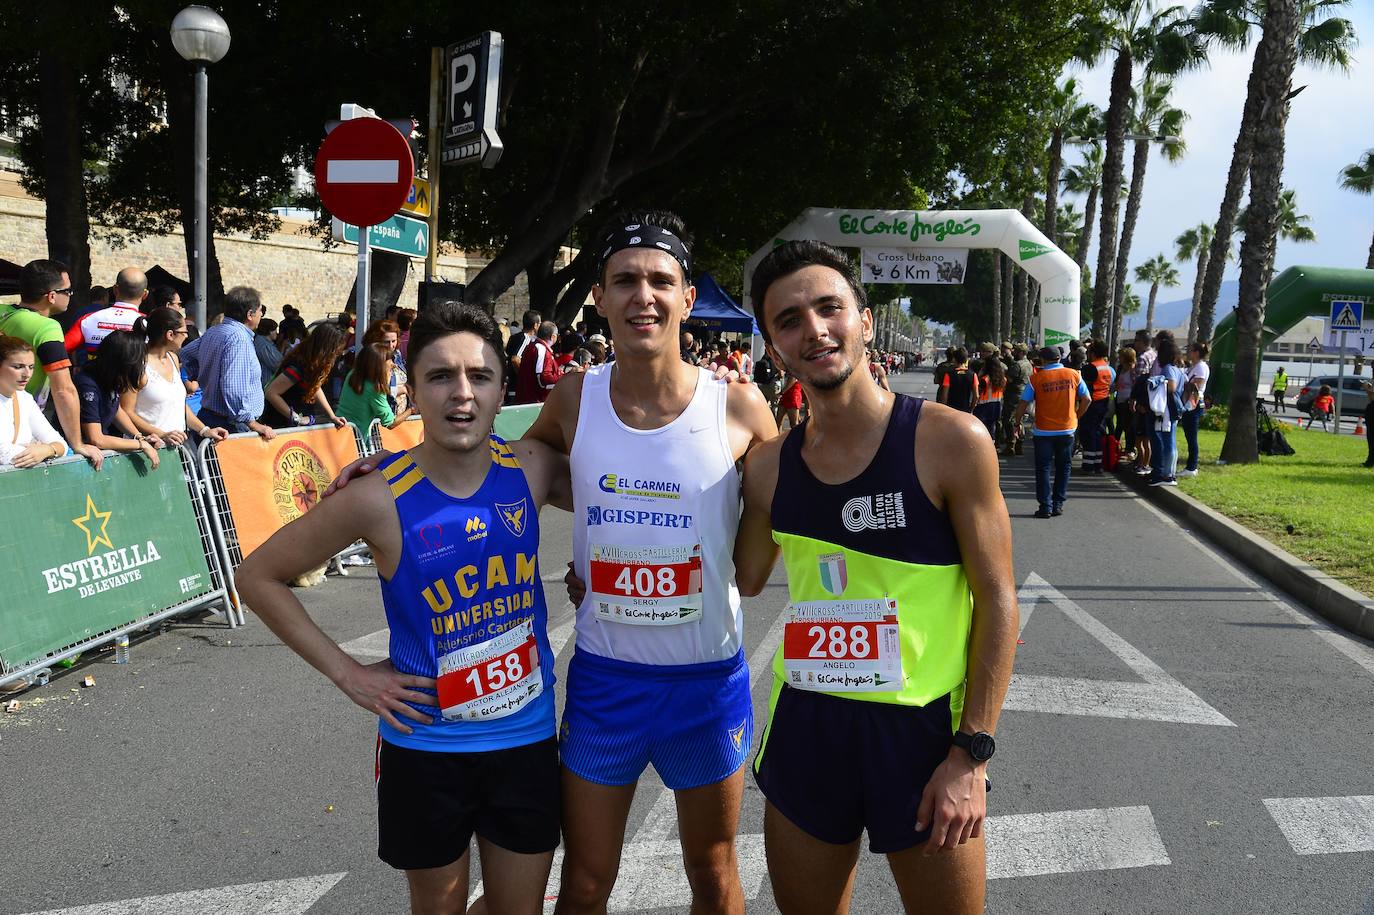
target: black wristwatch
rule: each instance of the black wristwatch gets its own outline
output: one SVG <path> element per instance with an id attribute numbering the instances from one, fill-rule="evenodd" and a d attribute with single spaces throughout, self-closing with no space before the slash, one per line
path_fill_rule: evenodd
<path id="1" fill-rule="evenodd" d="M 990 734 L 981 731 L 970 734 L 960 731 L 956 731 L 953 736 L 953 743 L 967 752 L 975 763 L 982 763 L 991 759 L 995 752 L 995 740 Z"/>

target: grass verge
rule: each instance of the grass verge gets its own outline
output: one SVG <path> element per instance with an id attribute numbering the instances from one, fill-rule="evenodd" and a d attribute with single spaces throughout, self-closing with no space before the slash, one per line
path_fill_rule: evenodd
<path id="1" fill-rule="evenodd" d="M 1199 476 L 1179 480 L 1179 489 L 1366 595 L 1374 595 L 1374 514 L 1368 511 L 1370 495 L 1374 492 L 1374 469 L 1361 466 L 1367 455 L 1365 438 L 1347 433 L 1340 435 L 1285 427 L 1285 435 L 1296 453 L 1286 457 L 1264 457 L 1254 465 L 1215 466 L 1225 433 L 1204 431 L 1199 432 Z M 1187 450 L 1182 433 L 1178 434 L 1180 469 L 1184 466 Z"/>

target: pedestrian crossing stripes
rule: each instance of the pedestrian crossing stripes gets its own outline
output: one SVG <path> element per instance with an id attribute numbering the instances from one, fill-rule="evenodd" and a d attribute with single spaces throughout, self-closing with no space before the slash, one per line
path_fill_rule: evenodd
<path id="1" fill-rule="evenodd" d="M 1263 802 L 1295 853 L 1302 855 L 1326 854 L 1374 851 L 1374 796 L 1350 796 L 1344 797 L 1269 798 Z"/>

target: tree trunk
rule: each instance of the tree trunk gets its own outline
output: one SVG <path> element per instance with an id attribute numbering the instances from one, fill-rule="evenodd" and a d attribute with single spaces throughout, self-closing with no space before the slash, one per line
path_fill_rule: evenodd
<path id="1" fill-rule="evenodd" d="M 1199 314 L 1200 296 L 1202 282 L 1208 260 L 1209 253 L 1207 248 L 1203 248 L 1198 251 L 1197 270 L 1195 278 L 1188 330 L 1187 342 L 1190 344 L 1201 338 L 1197 334 L 1197 327 Z"/>
<path id="2" fill-rule="evenodd" d="M 598 201 L 590 196 L 571 194 L 555 202 L 529 230 L 518 237 L 511 239 L 491 261 L 466 285 L 465 298 L 468 302 L 490 308 L 498 296 L 511 287 L 519 273 L 543 252 L 562 243 L 573 226 Z"/>
<path id="3" fill-rule="evenodd" d="M 1013 327 L 1014 289 L 1014 275 L 1015 267 L 1011 258 L 1004 255 L 999 251 L 997 255 L 997 261 L 1000 265 L 1001 278 L 1000 287 L 1002 291 L 1001 314 L 1000 322 L 1007 339 L 1018 340 Z"/>
<path id="4" fill-rule="evenodd" d="M 1251 165 L 1253 138 L 1253 126 L 1261 111 L 1261 95 L 1260 74 L 1266 67 L 1267 46 L 1262 40 L 1256 47 L 1247 89 L 1247 96 L 1228 174 L 1223 198 L 1209 251 L 1207 266 L 1198 310 L 1197 335 L 1199 339 L 1210 339 L 1215 319 L 1215 308 L 1219 295 L 1236 218 Z"/>
<path id="5" fill-rule="evenodd" d="M 1123 48 L 1118 54 L 1112 73 L 1110 99 L 1107 121 L 1107 145 L 1102 177 L 1100 244 L 1093 296 L 1093 328 L 1106 328 L 1109 307 L 1114 293 L 1118 221 L 1124 166 L 1124 147 L 1133 64 L 1130 48 Z"/>
<path id="6" fill-rule="evenodd" d="M 1057 129 L 1053 133 L 1049 150 L 1049 157 L 1046 181 L 1044 232 L 1052 244 L 1056 244 L 1057 212 L 1057 203 L 1063 157 L 1063 129 Z"/>
<path id="7" fill-rule="evenodd" d="M 1016 302 L 1016 313 L 1015 322 L 1023 338 L 1030 336 L 1030 307 L 1034 293 L 1033 283 L 1029 275 L 1023 270 L 1018 271 L 1020 278 L 1019 292 Z M 1033 224 L 1034 193 L 1028 189 L 1022 200 L 1021 212 L 1028 222 Z"/>
<path id="8" fill-rule="evenodd" d="M 533 258 L 525 270 L 529 294 L 529 307 L 552 320 L 557 307 L 559 296 L 567 280 L 558 276 L 556 261 L 561 244 L 553 244 Z"/>
<path id="9" fill-rule="evenodd" d="M 1014 271 L 1013 331 L 1016 338 L 1024 341 L 1028 335 L 1025 320 L 1026 316 L 1029 275 L 1023 270 L 1018 269 Z"/>
<path id="10" fill-rule="evenodd" d="M 384 318 L 386 309 L 397 304 L 409 274 L 411 264 L 410 258 L 403 255 L 371 249 L 371 272 L 368 302 L 369 325 Z M 346 301 L 341 306 L 340 311 L 352 310 L 356 307 L 357 295 L 357 283 L 355 278 Z M 222 280 L 218 282 L 207 278 L 207 286 L 214 289 L 217 284 L 222 288 Z M 359 341 L 368 328 L 359 328 L 358 335 Z M 208 263 L 218 270 L 218 260 L 212 259 Z"/>
<path id="11" fill-rule="evenodd" d="M 1120 244 L 1117 259 L 1113 303 L 1114 310 L 1119 313 L 1123 303 L 1129 272 L 1129 256 L 1133 240 L 1133 235 L 1143 197 L 1143 187 L 1148 164 L 1149 140 L 1137 140 L 1134 145 L 1132 179 L 1121 233 Z"/>
<path id="12" fill-rule="evenodd" d="M 992 317 L 992 341 L 998 344 L 1004 339 L 1002 317 L 1002 266 L 1001 261 L 1003 256 L 998 250 L 992 250 L 990 255 L 993 312 Z"/>
<path id="13" fill-rule="evenodd" d="M 80 73 L 67 57 L 60 41 L 39 50 L 39 81 L 38 118 L 42 133 L 44 194 L 46 207 L 45 224 L 49 258 L 62 262 L 67 268 L 74 292 L 70 307 L 80 307 L 88 302 L 91 279 L 88 214 L 82 152 L 83 146 L 80 94 Z"/>
<path id="14" fill-rule="evenodd" d="M 1159 284 L 1157 281 L 1152 283 L 1150 290 L 1147 307 L 1146 326 L 1147 333 L 1153 338 L 1154 334 L 1154 325 L 1155 311 Z"/>
<path id="15" fill-rule="evenodd" d="M 1100 191 L 1100 185 L 1090 188 L 1085 204 L 1083 229 L 1079 239 L 1075 259 L 1081 271 L 1085 266 L 1092 231 L 1095 220 L 1098 200 Z"/>
<path id="16" fill-rule="evenodd" d="M 1250 85 L 1259 85 L 1259 113 L 1252 136 L 1253 148 L 1249 170 L 1251 176 L 1247 228 L 1241 251 L 1240 292 L 1236 326 L 1237 346 L 1235 373 L 1229 404 L 1230 414 L 1220 457 L 1229 463 L 1248 463 L 1258 461 L 1256 412 L 1255 408 L 1266 297 L 1265 275 L 1276 240 L 1279 199 L 1285 149 L 1285 129 L 1289 107 L 1287 100 L 1297 55 L 1297 41 L 1302 20 L 1299 0 L 1268 0 L 1265 10 L 1263 33 L 1257 52 Z"/>

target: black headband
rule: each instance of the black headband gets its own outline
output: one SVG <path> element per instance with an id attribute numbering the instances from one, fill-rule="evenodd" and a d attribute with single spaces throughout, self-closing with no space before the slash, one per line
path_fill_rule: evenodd
<path id="1" fill-rule="evenodd" d="M 684 242 L 669 229 L 647 224 L 632 223 L 621 228 L 616 228 L 607 234 L 604 244 L 604 249 L 599 260 L 597 273 L 599 277 L 604 274 L 606 263 L 613 254 L 624 249 L 638 247 L 659 249 L 672 256 L 681 266 L 685 279 L 691 283 L 690 253 Z"/>

